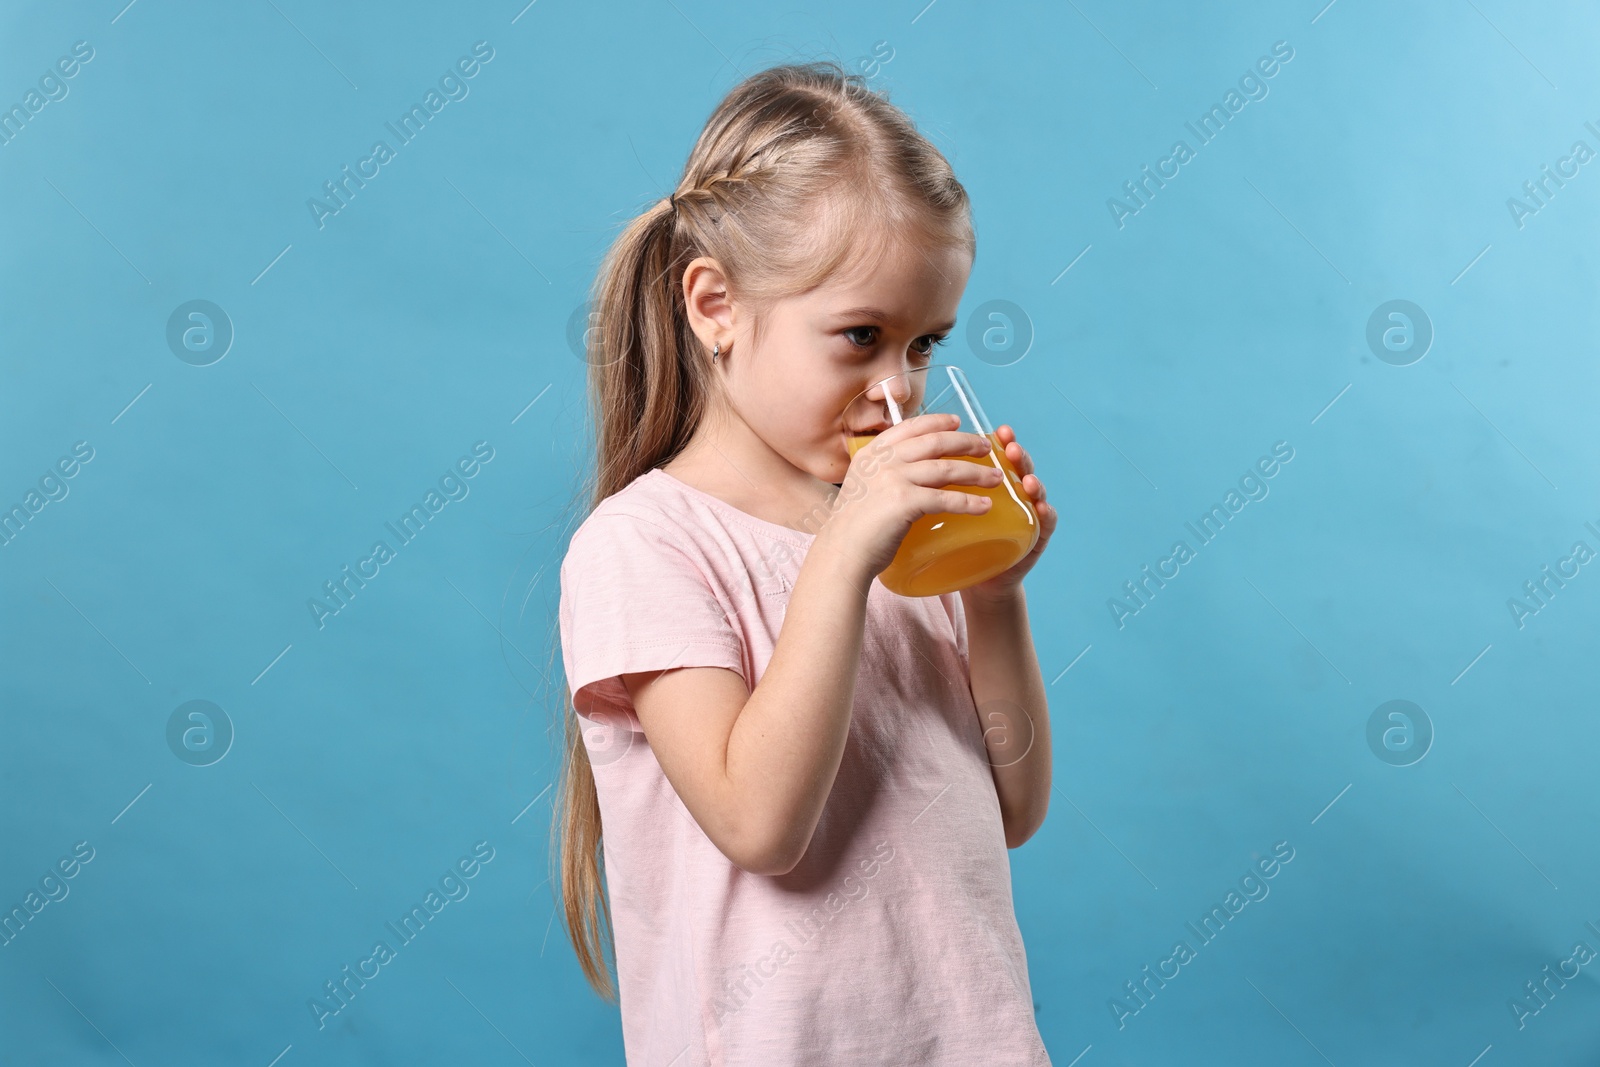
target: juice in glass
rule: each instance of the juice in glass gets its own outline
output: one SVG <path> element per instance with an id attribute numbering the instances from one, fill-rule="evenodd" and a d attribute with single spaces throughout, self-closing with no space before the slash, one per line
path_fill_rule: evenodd
<path id="1" fill-rule="evenodd" d="M 990 497 L 993 502 L 987 514 L 941 513 L 922 516 L 913 522 L 890 565 L 878 576 L 882 584 L 895 593 L 910 597 L 933 596 L 965 588 L 1005 571 L 1032 550 L 1039 536 L 1039 520 L 1019 476 L 995 433 L 990 433 L 991 451 L 988 457 L 965 456 L 951 457 L 983 465 L 1000 466 L 1006 478 L 995 488 L 955 483 L 944 488 Z M 871 435 L 850 435 L 847 446 L 851 458 L 874 439 Z"/>

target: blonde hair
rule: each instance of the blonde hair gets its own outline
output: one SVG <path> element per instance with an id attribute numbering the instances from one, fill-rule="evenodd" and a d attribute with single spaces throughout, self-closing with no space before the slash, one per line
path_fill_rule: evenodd
<path id="1" fill-rule="evenodd" d="M 755 336 L 760 337 L 763 309 L 779 298 L 809 292 L 846 263 L 872 262 L 898 237 L 917 247 L 954 246 L 976 253 L 968 197 L 947 161 L 895 104 L 832 61 L 821 61 L 762 69 L 736 85 L 713 111 L 690 153 L 674 192 L 629 222 L 609 250 L 593 283 L 587 348 L 590 415 L 596 429 L 596 470 L 585 483 L 589 511 L 640 475 L 672 459 L 690 442 L 715 388 L 708 355 L 687 323 L 681 269 L 701 255 L 718 261 L 731 295 L 754 316 Z M 563 687 L 564 754 L 552 817 L 552 865 L 559 868 L 562 919 L 586 979 L 604 999 L 616 999 L 603 949 L 611 942 L 610 917 L 602 889 L 601 820 L 595 781 L 569 690 Z"/>

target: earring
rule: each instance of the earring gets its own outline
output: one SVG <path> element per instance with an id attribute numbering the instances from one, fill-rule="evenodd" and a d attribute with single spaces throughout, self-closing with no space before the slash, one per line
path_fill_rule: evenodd
<path id="1" fill-rule="evenodd" d="M 712 363 L 717 363 L 720 353 L 720 342 L 717 342 L 714 348 Z"/>

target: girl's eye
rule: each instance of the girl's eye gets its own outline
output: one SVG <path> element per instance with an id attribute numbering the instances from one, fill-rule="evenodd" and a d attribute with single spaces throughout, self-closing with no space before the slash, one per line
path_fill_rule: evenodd
<path id="1" fill-rule="evenodd" d="M 861 326 L 846 329 L 842 332 L 852 344 L 862 348 L 871 347 L 876 341 L 876 326 Z M 931 357 L 933 348 L 945 344 L 949 334 L 927 335 L 913 342 L 912 350 L 915 354 Z M 865 333 L 868 339 L 858 340 L 855 335 Z"/>

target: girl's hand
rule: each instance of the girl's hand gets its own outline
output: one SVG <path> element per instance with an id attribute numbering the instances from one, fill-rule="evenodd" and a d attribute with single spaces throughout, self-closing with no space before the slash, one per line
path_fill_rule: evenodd
<path id="1" fill-rule="evenodd" d="M 988 497 L 959 490 L 956 484 L 996 488 L 1005 476 L 996 466 L 954 458 L 987 456 L 992 446 L 985 436 L 959 431 L 960 420 L 951 413 L 926 413 L 886 428 L 852 457 L 829 517 L 810 553 L 823 545 L 847 558 L 867 584 L 890 565 L 911 525 L 926 514 L 985 514 L 993 505 Z"/>
<path id="2" fill-rule="evenodd" d="M 995 432 L 1004 447 L 1006 457 L 1021 475 L 1022 488 L 1028 495 L 1039 518 L 1040 530 L 1038 539 L 1032 550 L 1007 571 L 960 591 L 967 604 L 1002 601 L 1020 592 L 1023 578 L 1031 569 L 1047 545 L 1057 524 L 1058 514 L 1055 508 L 1045 502 L 1045 486 L 1035 474 L 1033 460 L 1017 441 L 1015 432 L 1009 424 L 1001 424 Z"/>

